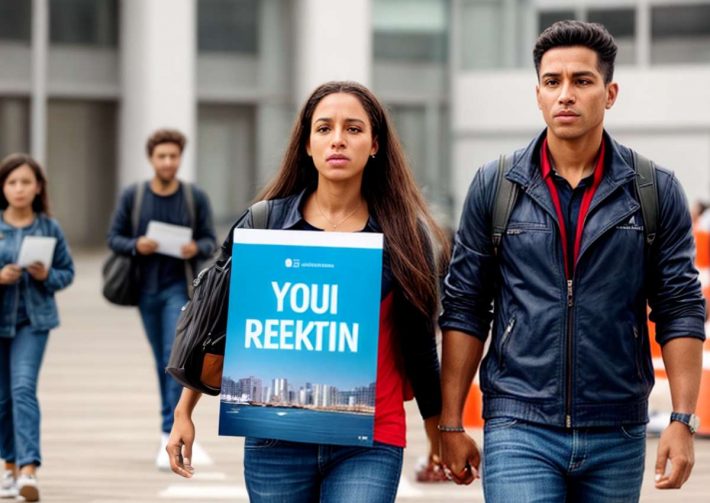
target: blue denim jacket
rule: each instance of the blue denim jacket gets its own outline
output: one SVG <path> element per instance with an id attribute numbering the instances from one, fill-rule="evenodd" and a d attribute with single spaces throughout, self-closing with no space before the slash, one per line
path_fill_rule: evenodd
<path id="1" fill-rule="evenodd" d="M 656 324 L 656 339 L 661 345 L 676 337 L 704 338 L 704 302 L 693 261 L 694 246 L 687 203 L 679 183 L 670 171 L 658 167 L 659 216 L 657 237 L 651 255 L 645 254 L 643 217 L 635 190 L 631 150 L 605 135 L 607 150 L 604 175 L 594 196 L 585 221 L 581 246 L 572 281 L 567 282 L 556 212 L 539 167 L 539 151 L 544 132 L 526 148 L 515 152 L 513 164 L 504 176 L 520 187 L 519 194 L 496 257 L 491 242 L 491 214 L 498 161 L 488 163 L 476 173 L 468 194 L 457 234 L 449 273 L 445 281 L 441 328 L 462 331 L 485 341 L 493 320 L 490 345 L 479 372 L 484 399 L 484 418 L 505 416 L 542 424 L 573 427 L 607 426 L 646 422 L 648 399 L 654 380 L 646 318 L 647 301 L 651 308 L 651 318 Z"/>
<path id="2" fill-rule="evenodd" d="M 12 263 L 16 263 L 23 237 L 28 235 L 57 237 L 57 241 L 52 262 L 47 279 L 43 282 L 36 281 L 24 270 L 19 281 L 24 284 L 25 304 L 32 327 L 38 330 L 49 330 L 59 326 L 59 318 L 54 293 L 66 287 L 72 282 L 74 275 L 74 266 L 66 240 L 58 222 L 40 213 L 28 228 L 20 229 L 9 225 L 2 220 L 2 212 L 0 212 L 0 268 Z M 0 316 L 0 337 L 14 337 L 16 328 L 18 296 L 22 290 L 18 283 L 11 285 L 0 285 L 0 301 L 2 305 Z"/>

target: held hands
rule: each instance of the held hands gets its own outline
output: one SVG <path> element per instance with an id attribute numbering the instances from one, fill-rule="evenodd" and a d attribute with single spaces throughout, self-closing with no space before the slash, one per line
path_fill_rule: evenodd
<path id="1" fill-rule="evenodd" d="M 8 264 L 0 269 L 0 284 L 7 285 L 13 284 L 17 282 L 21 276 L 22 270 L 17 264 Z"/>
<path id="2" fill-rule="evenodd" d="M 447 474 L 456 484 L 463 485 L 467 485 L 479 478 L 480 454 L 479 450 L 475 442 L 469 435 L 464 432 L 442 432 L 440 436 L 441 456 L 441 460 Z"/>
<path id="3" fill-rule="evenodd" d="M 175 473 L 186 478 L 191 478 L 194 472 L 194 469 L 191 464 L 192 451 L 195 435 L 195 430 L 194 425 L 190 417 L 184 416 L 178 416 L 176 413 L 173 426 L 166 446 L 166 450 L 169 457 L 171 470 Z"/>
<path id="4" fill-rule="evenodd" d="M 158 243 L 156 241 L 146 237 L 147 236 L 142 236 L 137 239 L 135 247 L 138 253 L 142 255 L 150 255 L 156 252 L 158 247 Z"/>
<path id="5" fill-rule="evenodd" d="M 49 273 L 49 269 L 45 268 L 44 264 L 40 262 L 34 262 L 27 267 L 27 271 L 33 279 L 41 282 L 46 280 Z"/>
<path id="6" fill-rule="evenodd" d="M 181 250 L 182 258 L 186 260 L 192 259 L 199 251 L 196 243 L 194 240 L 183 246 L 182 245 Z"/>
<path id="7" fill-rule="evenodd" d="M 694 463 L 694 454 L 693 437 L 686 425 L 678 422 L 671 422 L 661 435 L 658 447 L 655 469 L 655 488 L 660 489 L 678 489 L 689 479 Z M 669 460 L 672 468 L 670 474 L 666 474 L 666 465 Z"/>

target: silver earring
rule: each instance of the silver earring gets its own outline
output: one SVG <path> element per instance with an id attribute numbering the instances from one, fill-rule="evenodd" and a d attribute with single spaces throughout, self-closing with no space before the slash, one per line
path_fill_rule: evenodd
<path id="1" fill-rule="evenodd" d="M 371 158 L 374 159 L 375 159 L 375 154 L 371 154 Z"/>

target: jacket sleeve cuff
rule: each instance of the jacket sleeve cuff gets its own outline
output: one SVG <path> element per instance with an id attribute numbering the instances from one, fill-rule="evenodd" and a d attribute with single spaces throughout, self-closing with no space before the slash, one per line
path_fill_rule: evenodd
<path id="1" fill-rule="evenodd" d="M 449 330 L 454 330 L 463 332 L 484 342 L 487 338 L 489 330 L 489 327 L 481 323 L 475 323 L 457 319 L 446 318 L 442 317 L 439 321 L 439 325 L 442 331 Z"/>
<path id="2" fill-rule="evenodd" d="M 681 337 L 687 337 L 696 338 L 703 341 L 705 340 L 704 321 L 701 317 L 686 317 L 676 319 L 663 323 L 657 323 L 656 328 L 656 340 L 661 346 L 673 339 Z"/>

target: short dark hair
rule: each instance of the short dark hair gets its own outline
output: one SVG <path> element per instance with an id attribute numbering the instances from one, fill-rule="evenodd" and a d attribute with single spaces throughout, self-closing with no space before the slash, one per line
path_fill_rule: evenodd
<path id="1" fill-rule="evenodd" d="M 146 143 L 146 149 L 148 157 L 151 157 L 154 149 L 157 145 L 165 143 L 172 143 L 177 145 L 182 153 L 187 142 L 186 136 L 179 131 L 174 129 L 158 129 L 149 136 Z"/>
<path id="2" fill-rule="evenodd" d="M 612 36 L 604 26 L 598 23 L 591 23 L 572 20 L 563 20 L 552 24 L 539 35 L 534 48 L 533 53 L 535 67 L 538 78 L 542 57 L 549 50 L 560 47 L 583 46 L 596 52 L 598 57 L 598 69 L 603 76 L 605 84 L 610 83 L 613 78 L 615 59 L 617 52 L 617 46 Z"/>
<path id="3" fill-rule="evenodd" d="M 9 155 L 0 162 L 0 189 L 3 189 L 9 175 L 15 170 L 26 164 L 33 172 L 36 178 L 40 188 L 40 192 L 35 197 L 32 202 L 32 208 L 34 212 L 50 215 L 47 188 L 47 181 L 43 171 L 38 162 L 33 158 L 27 154 L 21 153 L 14 153 Z M 10 205 L 4 194 L 4 190 L 0 190 L 0 209 L 5 210 Z"/>

